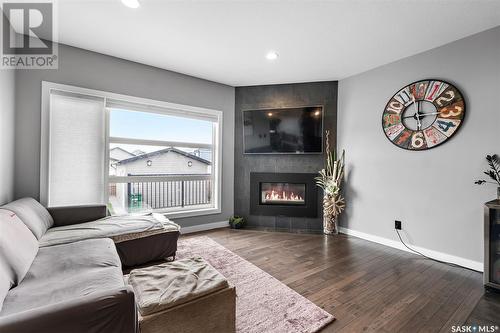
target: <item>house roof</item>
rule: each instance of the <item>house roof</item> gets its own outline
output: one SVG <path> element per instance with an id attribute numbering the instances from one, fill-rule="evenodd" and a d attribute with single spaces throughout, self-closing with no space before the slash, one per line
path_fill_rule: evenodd
<path id="1" fill-rule="evenodd" d="M 140 155 L 145 154 L 145 152 L 141 150 L 137 149 L 138 150 L 134 150 L 132 153 L 132 154 L 137 156 Z"/>
<path id="2" fill-rule="evenodd" d="M 117 162 L 117 164 L 124 164 L 132 162 L 137 160 L 150 158 L 155 156 L 164 154 L 169 152 L 173 152 L 184 156 L 197 161 L 204 163 L 211 166 L 211 162 L 207 160 L 202 158 L 183 151 L 179 149 L 171 147 L 164 149 L 136 156 L 126 159 Z"/>
<path id="3" fill-rule="evenodd" d="M 110 150 L 110 151 L 117 150 L 119 150 L 131 156 L 135 156 L 135 154 L 131 153 L 128 151 L 120 147 L 115 147 L 111 149 Z"/>

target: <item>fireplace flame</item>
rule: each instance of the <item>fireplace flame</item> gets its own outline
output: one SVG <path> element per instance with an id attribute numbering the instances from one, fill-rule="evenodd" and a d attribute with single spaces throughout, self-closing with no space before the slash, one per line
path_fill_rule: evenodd
<path id="1" fill-rule="evenodd" d="M 296 194 L 293 192 L 283 191 L 279 192 L 275 190 L 272 190 L 265 193 L 265 199 L 268 200 L 290 201 L 304 201 L 303 197 L 298 194 Z"/>

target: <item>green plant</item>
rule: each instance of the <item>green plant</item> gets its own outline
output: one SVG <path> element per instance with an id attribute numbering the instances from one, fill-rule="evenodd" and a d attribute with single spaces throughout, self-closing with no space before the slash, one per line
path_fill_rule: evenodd
<path id="1" fill-rule="evenodd" d="M 482 179 L 475 181 L 475 184 L 481 185 L 487 183 L 494 184 L 498 186 L 500 186 L 500 159 L 498 155 L 494 154 L 492 155 L 488 155 L 487 154 L 486 159 L 489 165 L 490 169 L 483 172 L 488 176 L 489 176 L 492 181 L 487 181 L 489 180 Z"/>
<path id="2" fill-rule="evenodd" d="M 243 217 L 235 215 L 235 216 L 230 217 L 229 222 L 230 226 L 236 228 L 240 228 L 244 226 L 245 225 L 245 221 Z"/>

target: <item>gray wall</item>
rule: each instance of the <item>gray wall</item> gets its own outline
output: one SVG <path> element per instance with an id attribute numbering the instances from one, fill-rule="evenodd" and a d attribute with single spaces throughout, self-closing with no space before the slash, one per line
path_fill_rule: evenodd
<path id="1" fill-rule="evenodd" d="M 297 106 L 324 105 L 324 127 L 332 132 L 332 144 L 335 145 L 336 122 L 337 112 L 337 81 L 326 82 L 240 87 L 236 88 L 235 117 L 235 159 L 234 208 L 235 214 L 244 216 L 247 220 L 249 226 L 270 228 L 308 230 L 321 230 L 322 224 L 321 211 L 318 218 L 298 218 L 267 216 L 255 216 L 249 214 L 250 198 L 249 188 L 251 172 L 283 172 L 314 173 L 323 168 L 324 155 L 243 155 L 243 128 L 242 111 L 252 109 L 292 107 Z"/>
<path id="2" fill-rule="evenodd" d="M 15 96 L 14 92 L 15 82 L 15 74 L 14 70 L 0 70 L 0 205 L 12 200 L 14 195 L 14 139 L 15 117 Z"/>
<path id="3" fill-rule="evenodd" d="M 483 203 L 494 198 L 496 193 L 495 187 L 473 185 L 475 179 L 484 177 L 482 171 L 487 168 L 484 158 L 487 153 L 500 153 L 500 110 L 498 100 L 500 88 L 500 27 L 493 29 L 340 81 L 339 88 L 338 147 L 346 149 L 347 169 L 347 211 L 342 220 L 342 225 L 350 229 L 390 239 L 397 240 L 394 228 L 394 219 L 403 220 L 403 229 L 411 244 L 448 254 L 476 261 L 483 261 Z M 381 127 L 382 112 L 388 100 L 401 87 L 414 81 L 427 78 L 443 79 L 455 84 L 463 93 L 467 106 L 466 120 L 459 132 L 449 142 L 429 151 L 408 151 L 397 148 L 385 137 Z"/>
<path id="4" fill-rule="evenodd" d="M 60 44 L 59 51 L 59 70 L 19 70 L 16 77 L 16 117 L 15 194 L 17 198 L 26 196 L 39 197 L 40 125 L 41 81 L 48 81 L 146 98 L 220 110 L 224 113 L 222 168 L 223 172 L 222 189 L 222 213 L 213 215 L 175 220 L 184 226 L 188 226 L 227 220 L 233 211 L 234 131 L 234 88 L 224 85 L 104 55 Z"/>

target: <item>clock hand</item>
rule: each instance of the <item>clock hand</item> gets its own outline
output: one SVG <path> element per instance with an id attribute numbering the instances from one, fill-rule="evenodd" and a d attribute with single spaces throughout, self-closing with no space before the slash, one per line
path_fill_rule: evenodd
<path id="1" fill-rule="evenodd" d="M 435 112 L 433 113 L 419 113 L 420 118 L 422 118 L 426 116 L 437 115 L 441 114 L 439 113 L 441 112 Z M 411 115 L 403 117 L 403 119 L 412 118 L 416 116 L 416 114 L 412 115 Z"/>
<path id="2" fill-rule="evenodd" d="M 415 110 L 415 112 L 417 123 L 417 130 L 420 130 L 421 128 L 420 115 L 415 102 L 415 98 L 413 94 L 411 94 L 412 98 L 413 105 Z"/>
<path id="3" fill-rule="evenodd" d="M 439 112 L 436 112 L 432 113 L 421 113 L 422 116 L 438 115 L 441 113 Z"/>

